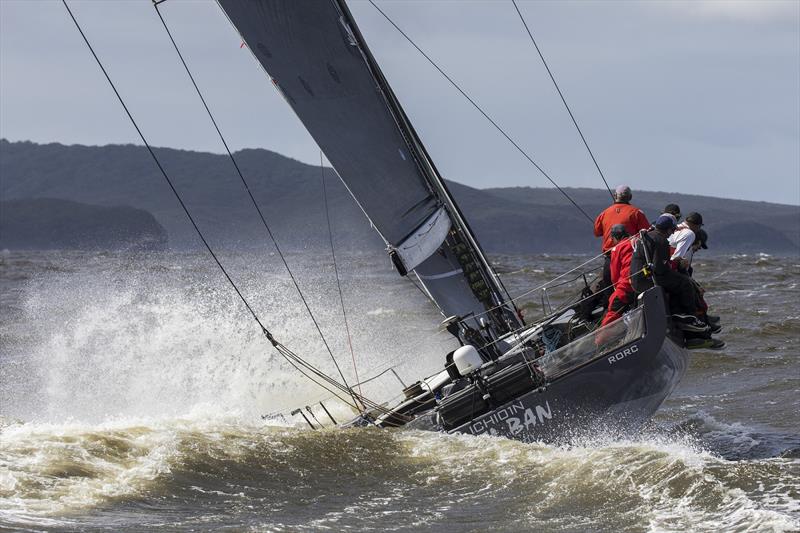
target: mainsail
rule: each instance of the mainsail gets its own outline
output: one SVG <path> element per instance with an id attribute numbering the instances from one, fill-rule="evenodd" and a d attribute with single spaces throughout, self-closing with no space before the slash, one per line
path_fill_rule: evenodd
<path id="1" fill-rule="evenodd" d="M 218 0 L 220 5 L 266 72 L 330 161 L 344 183 L 389 247 L 395 265 L 401 274 L 414 272 L 444 315 L 465 317 L 484 315 L 498 334 L 518 325 L 519 319 L 511 306 L 500 305 L 505 297 L 502 287 L 475 239 L 365 43 L 347 7 L 342 0 Z"/>

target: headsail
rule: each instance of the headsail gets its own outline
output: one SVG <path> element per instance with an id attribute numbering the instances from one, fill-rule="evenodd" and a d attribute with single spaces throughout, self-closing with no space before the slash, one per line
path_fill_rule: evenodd
<path id="1" fill-rule="evenodd" d="M 485 258 L 365 43 L 343 0 L 217 0 L 252 52 L 320 147 L 356 200 L 392 250 L 395 264 L 402 275 L 413 270 L 444 314 L 464 316 L 481 314 L 504 300 L 499 282 Z M 518 320 L 510 309 L 502 308 L 488 316 L 496 330 L 504 331 Z"/>

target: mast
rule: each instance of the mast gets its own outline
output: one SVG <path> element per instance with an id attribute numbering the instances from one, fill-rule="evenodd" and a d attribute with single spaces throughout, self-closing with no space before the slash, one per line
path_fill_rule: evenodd
<path id="1" fill-rule="evenodd" d="M 513 305 L 507 302 L 504 288 L 365 42 L 344 0 L 218 0 L 219 4 L 250 50 L 329 160 L 348 190 L 386 243 L 395 266 L 401 275 L 415 274 L 444 316 L 460 316 L 475 329 L 488 322 L 494 334 L 506 333 L 522 324 Z"/>
<path id="2" fill-rule="evenodd" d="M 344 0 L 333 0 L 336 4 L 358 43 L 366 61 L 385 97 L 388 105 L 397 119 L 398 126 L 407 136 L 417 163 L 432 187 L 434 193 L 444 205 L 449 215 L 454 228 L 464 239 L 470 251 L 475 257 L 487 285 L 491 291 L 495 305 L 502 305 L 507 301 L 513 310 L 513 316 L 517 326 L 524 325 L 518 312 L 500 279 L 485 254 L 462 212 L 449 190 L 445 182 L 427 151 L 377 63 Z"/>

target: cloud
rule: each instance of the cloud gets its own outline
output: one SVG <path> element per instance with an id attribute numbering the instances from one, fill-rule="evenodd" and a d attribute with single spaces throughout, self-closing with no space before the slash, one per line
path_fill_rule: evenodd
<path id="1" fill-rule="evenodd" d="M 684 1 L 668 1 L 651 4 L 660 8 L 666 9 L 695 16 L 699 18 L 728 19 L 743 21 L 766 22 L 784 19 L 788 17 L 797 18 L 800 13 L 798 9 L 799 3 L 793 0 L 686 0 Z"/>

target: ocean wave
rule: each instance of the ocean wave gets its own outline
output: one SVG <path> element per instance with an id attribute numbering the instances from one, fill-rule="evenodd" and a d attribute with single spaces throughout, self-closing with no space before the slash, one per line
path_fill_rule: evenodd
<path id="1" fill-rule="evenodd" d="M 708 413 L 701 410 L 683 421 L 672 429 L 687 437 L 696 446 L 727 460 L 735 461 L 742 460 L 764 459 L 783 457 L 785 453 L 800 446 L 800 435 L 780 433 L 751 427 L 738 422 L 730 423 L 720 421 Z"/>
<path id="2" fill-rule="evenodd" d="M 27 285 L 16 322 L 7 328 L 9 338 L 24 340 L 22 363 L 10 371 L 0 399 L 9 398 L 2 413 L 36 421 L 80 420 L 94 423 L 114 417 L 149 416 L 176 416 L 190 411 L 195 405 L 214 404 L 227 409 L 265 413 L 295 408 L 327 398 L 330 394 L 301 376 L 274 351 L 242 306 L 225 287 L 210 282 L 204 274 L 191 271 L 152 272 L 134 265 L 130 271 L 115 269 L 62 276 L 50 272 Z M 374 295 L 367 303 L 375 312 L 360 313 L 350 318 L 350 333 L 361 379 L 371 377 L 369 369 L 382 368 L 391 360 L 401 376 L 414 377 L 438 367 L 436 355 L 442 357 L 454 342 L 449 335 L 437 335 L 437 320 L 426 321 L 432 310 L 409 312 L 419 294 L 413 287 L 401 283 L 373 293 L 365 282 L 353 280 L 357 290 Z M 255 305 L 262 319 L 282 342 L 332 377 L 338 374 L 319 335 L 300 302 L 289 279 L 269 276 L 244 283 L 245 293 L 261 295 Z M 320 285 L 305 294 L 332 351 L 340 359 L 347 381 L 356 382 L 339 306 L 322 306 L 335 298 L 333 285 Z M 364 387 L 364 392 L 379 400 L 386 398 L 386 382 L 377 381 Z M 30 324 L 38 324 L 32 336 Z"/>
<path id="3" fill-rule="evenodd" d="M 729 333 L 747 335 L 751 338 L 772 338 L 785 339 L 800 334 L 800 318 L 791 316 L 779 320 L 768 320 L 758 323 L 736 326 L 729 329 Z M 773 313 L 768 310 L 756 309 L 755 314 L 762 317 L 772 317 Z"/>
<path id="4" fill-rule="evenodd" d="M 525 493 L 534 510 L 527 513 L 527 527 L 553 529 L 551 520 L 580 514 L 579 509 L 593 508 L 595 512 L 583 518 L 592 523 L 594 528 L 625 529 L 621 524 L 648 530 L 687 530 L 700 531 L 735 530 L 744 528 L 786 530 L 797 527 L 799 523 L 791 514 L 797 510 L 792 503 L 800 484 L 788 471 L 780 474 L 779 486 L 760 495 L 750 494 L 735 486 L 747 479 L 760 478 L 762 484 L 782 468 L 773 464 L 752 462 L 739 467 L 687 443 L 658 439 L 639 442 L 618 441 L 607 442 L 601 437 L 596 445 L 557 447 L 524 444 L 488 438 L 455 437 L 448 442 L 450 455 L 462 457 L 468 468 L 455 470 L 457 474 L 474 475 L 475 467 L 485 474 L 492 473 L 490 481 L 499 476 L 503 480 L 494 484 L 500 497 L 501 488 L 508 486 Z M 417 449 L 438 457 L 441 453 L 441 442 L 432 442 L 425 436 L 419 436 Z M 781 510 L 766 509 L 762 502 L 767 498 Z M 729 476 L 731 466 L 739 471 L 736 476 Z M 612 502 L 624 502 L 626 507 L 621 508 Z M 450 469 L 437 463 L 437 468 Z"/>
<path id="5" fill-rule="evenodd" d="M 4 427 L 0 435 L 0 521 L 10 526 L 64 518 L 80 529 L 80 514 L 92 509 L 137 504 L 161 511 L 160 522 L 188 528 L 180 514 L 207 515 L 209 528 L 219 519 L 231 524 L 231 509 L 254 509 L 250 518 L 269 528 L 281 524 L 300 527 L 407 529 L 430 526 L 447 532 L 459 524 L 486 523 L 502 518 L 508 529 L 576 530 L 592 523 L 592 529 L 669 531 L 756 530 L 788 531 L 799 526 L 794 496 L 800 492 L 799 461 L 785 458 L 731 462 L 701 448 L 689 440 L 650 436 L 638 441 L 617 441 L 600 437 L 575 446 L 525 444 L 499 438 L 371 429 L 314 431 L 280 427 L 268 427 L 231 417 L 198 412 L 195 416 L 160 420 L 130 420 L 98 424 L 21 424 Z M 176 504 L 183 510 L 175 516 L 169 515 Z"/>
<path id="6" fill-rule="evenodd" d="M 622 441 L 609 434 L 577 437 L 563 446 L 408 431 L 348 430 L 309 431 L 300 416 L 263 422 L 259 414 L 315 404 L 326 393 L 307 383 L 278 360 L 240 306 L 201 258 L 158 258 L 144 264 L 80 257 L 74 272 L 37 270 L 12 296 L 15 313 L 3 316 L 4 363 L 0 398 L 0 522 L 0 529 L 216 529 L 231 526 L 259 530 L 415 530 L 680 531 L 788 531 L 800 529 L 800 445 L 797 436 L 739 423 L 721 423 L 700 409 L 744 420 L 764 418 L 762 400 L 769 402 L 769 415 L 790 428 L 798 413 L 775 390 L 790 392 L 800 324 L 791 292 L 775 282 L 776 268 L 707 260 L 699 273 L 719 277 L 707 295 L 725 325 L 726 352 L 697 353 L 681 392 L 669 400 L 647 434 Z M 454 342 L 447 333 L 435 334 L 440 317 L 411 285 L 392 276 L 350 274 L 345 290 L 359 372 L 405 363 L 397 372 L 409 381 L 442 368 L 443 358 Z M 239 273 L 245 291 L 282 340 L 323 366 L 329 361 L 286 275 L 253 276 Z M 337 356 L 349 357 L 336 294 L 324 278 L 301 272 L 301 283 Z M 400 390 L 395 377 L 388 373 L 364 392 L 375 399 Z M 541 277 L 533 271 L 512 277 L 511 294 L 523 293 Z M 537 294 L 523 306 L 537 316 L 542 308 Z M 326 401 L 338 421 L 352 414 Z M 752 380 L 742 380 L 748 368 L 759 367 Z M 765 346 L 780 347 L 766 361 Z M 729 398 L 741 397 L 734 413 Z M 521 259 L 513 267 L 529 268 Z"/>

